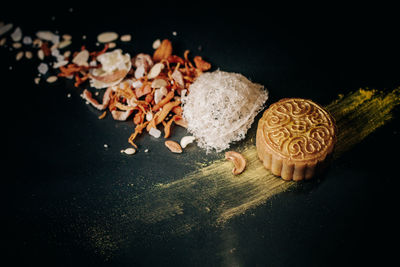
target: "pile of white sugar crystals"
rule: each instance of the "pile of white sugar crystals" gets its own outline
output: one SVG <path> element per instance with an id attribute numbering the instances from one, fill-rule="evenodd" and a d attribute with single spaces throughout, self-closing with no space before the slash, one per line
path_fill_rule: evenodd
<path id="1" fill-rule="evenodd" d="M 182 98 L 183 108 L 183 116 L 188 123 L 188 131 L 196 137 L 198 146 L 205 149 L 209 152 L 215 149 L 216 152 L 220 152 L 228 148 L 232 142 L 243 139 L 254 120 L 255 116 L 263 109 L 265 103 L 268 98 L 268 91 L 261 85 L 250 81 L 242 75 L 237 73 L 231 73 L 218 70 L 216 71 L 201 74 L 189 88 L 189 94 Z"/>

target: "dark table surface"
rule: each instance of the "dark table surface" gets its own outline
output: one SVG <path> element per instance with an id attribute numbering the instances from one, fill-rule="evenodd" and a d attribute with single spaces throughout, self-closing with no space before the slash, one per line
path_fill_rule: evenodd
<path id="1" fill-rule="evenodd" d="M 153 201 L 151 193 L 155 186 L 182 178 L 199 162 L 211 162 L 222 154 L 207 154 L 199 148 L 192 148 L 184 164 L 173 155 L 161 150 L 164 141 L 144 136 L 139 139 L 139 144 L 150 149 L 129 158 L 119 151 L 128 146 L 127 139 L 133 131 L 133 123 L 113 121 L 110 117 L 98 121 L 99 113 L 85 104 L 69 80 L 60 80 L 53 84 L 34 85 L 33 79 L 37 76 L 38 59 L 15 61 L 15 51 L 0 46 L 1 87 L 6 108 L 2 111 L 6 167 L 2 175 L 5 212 L 2 217 L 8 223 L 4 229 L 8 242 L 2 242 L 14 265 L 52 264 L 58 266 L 323 266 L 396 261 L 397 210 L 398 180 L 399 112 L 395 109 L 395 118 L 377 130 L 333 162 L 328 172 L 316 180 L 275 196 L 263 204 L 218 226 L 200 222 L 198 227 L 180 234 L 175 228 L 181 218 L 179 214 L 154 223 L 120 219 L 123 200 L 145 195 L 148 202 Z M 25 34 L 33 36 L 37 30 L 50 30 L 73 35 L 71 50 L 84 45 L 93 47 L 97 34 L 106 31 L 132 34 L 132 42 L 118 46 L 133 55 L 139 52 L 152 53 L 151 43 L 158 38 L 168 38 L 173 42 L 176 53 L 181 55 L 188 49 L 210 61 L 214 67 L 222 70 L 241 73 L 253 81 L 265 85 L 271 93 L 267 105 L 283 97 L 304 97 L 326 105 L 342 94 L 368 87 L 383 90 L 392 90 L 400 85 L 400 53 L 397 39 L 399 23 L 392 9 L 340 7 L 287 13 L 267 7 L 225 9 L 222 4 L 213 9 L 205 7 L 193 10 L 166 4 L 160 7 L 155 6 L 77 8 L 11 8 L 0 11 L 0 20 L 20 26 Z M 114 231 L 88 234 L 95 224 Z M 114 247 L 112 235 L 124 236 L 123 242 Z M 192 215 L 207 222 L 207 215 Z M 184 210 L 187 217 L 195 210 Z M 183 136 L 184 131 L 178 130 L 176 136 Z M 97 241 L 98 246 L 86 245 Z"/>

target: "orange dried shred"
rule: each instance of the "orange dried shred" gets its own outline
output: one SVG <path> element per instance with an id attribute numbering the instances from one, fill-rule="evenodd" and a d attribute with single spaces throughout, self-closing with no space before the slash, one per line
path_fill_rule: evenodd
<path id="1" fill-rule="evenodd" d="M 185 50 L 182 57 L 172 54 L 172 44 L 170 40 L 164 39 L 159 47 L 154 52 L 152 58 L 154 62 L 164 63 L 164 67 L 156 78 L 149 79 L 147 75 L 148 69 L 142 78 L 136 79 L 142 83 L 140 88 L 135 88 L 129 83 L 124 83 L 112 89 L 113 93 L 108 96 L 105 106 L 111 112 L 113 119 L 118 120 L 119 119 L 124 120 L 131 116 L 133 117 L 132 121 L 136 126 L 134 131 L 129 137 L 128 142 L 137 149 L 137 145 L 134 142 L 138 135 L 142 133 L 145 128 L 148 132 L 152 127 L 156 129 L 159 124 L 163 124 L 164 128 L 164 138 L 171 136 L 171 128 L 173 123 L 183 127 L 187 127 L 187 122 L 182 118 L 183 110 L 179 98 L 183 89 L 189 94 L 188 88 L 203 71 L 207 71 L 211 68 L 211 64 L 207 62 L 200 56 L 195 56 L 192 62 L 189 58 L 190 50 Z M 116 81 L 121 77 L 125 77 L 129 78 L 135 75 L 134 66 L 127 74 L 125 70 L 116 70 L 112 74 L 101 76 L 93 76 L 89 71 L 94 68 L 101 68 L 100 63 L 95 66 L 79 66 L 73 63 L 59 67 L 58 77 L 72 77 L 75 79 L 74 86 L 79 87 L 89 79 L 95 79 L 106 83 Z M 154 96 L 156 88 L 152 88 L 152 82 L 156 79 L 163 79 L 168 83 L 165 87 L 168 93 L 157 103 L 155 103 Z M 107 52 L 109 45 L 105 44 L 104 48 L 99 51 L 89 52 L 91 60 L 95 60 L 98 56 Z M 47 56 L 49 50 L 48 43 L 44 43 L 41 48 Z M 149 112 L 154 112 L 152 119 L 146 122 L 146 115 Z M 104 119 L 108 111 L 104 111 L 99 117 L 99 119 Z M 83 50 L 87 48 L 83 46 L 79 49 Z"/>

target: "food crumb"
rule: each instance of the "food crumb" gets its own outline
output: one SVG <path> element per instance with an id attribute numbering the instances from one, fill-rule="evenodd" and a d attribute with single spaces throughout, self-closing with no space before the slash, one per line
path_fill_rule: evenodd
<path id="1" fill-rule="evenodd" d="M 144 152 L 147 153 L 149 152 L 149 149 L 145 149 Z"/>
<path id="2" fill-rule="evenodd" d="M 49 69 L 47 64 L 45 63 L 40 63 L 38 67 L 38 69 L 39 73 L 44 74 L 46 74 L 48 70 Z"/>
<path id="3" fill-rule="evenodd" d="M 108 145 L 106 144 L 104 144 L 104 148 L 108 148 Z"/>
<path id="4" fill-rule="evenodd" d="M 161 43 L 160 39 L 157 39 L 153 42 L 152 47 L 154 49 L 156 49 L 160 47 Z"/>
<path id="5" fill-rule="evenodd" d="M 133 148 L 127 148 L 123 150 L 121 150 L 121 153 L 124 153 L 128 155 L 132 155 L 136 153 L 136 150 Z"/>

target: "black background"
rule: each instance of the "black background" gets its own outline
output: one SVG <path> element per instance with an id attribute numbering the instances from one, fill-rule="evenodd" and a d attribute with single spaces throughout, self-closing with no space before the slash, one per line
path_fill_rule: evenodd
<path id="1" fill-rule="evenodd" d="M 97 120 L 98 113 L 84 104 L 77 90 L 68 81 L 60 80 L 51 85 L 42 82 L 39 87 L 33 83 L 39 60 L 14 61 L 16 52 L 0 47 L 1 88 L 3 95 L 3 125 L 5 154 L 3 182 L 5 232 L 4 250 L 15 265 L 52 264 L 56 266 L 151 266 L 324 266 L 396 262 L 397 202 L 399 111 L 395 110 L 396 118 L 372 134 L 333 163 L 325 176 L 274 197 L 265 204 L 231 220 L 221 228 L 206 226 L 178 236 L 167 233 L 168 224 L 143 226 L 144 230 L 131 236 L 132 242 L 110 258 L 99 256 L 98 252 L 81 245 L 80 233 L 69 231 L 70 225 L 78 223 L 83 211 L 90 220 L 102 220 L 96 216 L 116 204 L 120 198 L 105 198 L 110 192 L 119 191 L 118 182 L 135 181 L 144 191 L 159 182 L 169 182 L 181 167 L 167 152 L 162 155 L 150 154 L 153 161 L 162 161 L 170 167 L 163 179 L 158 176 L 144 180 L 131 174 L 134 168 L 145 173 L 150 166 L 144 155 L 126 159 L 119 153 L 133 129 L 132 124 L 115 122 L 111 119 Z M 241 73 L 253 81 L 264 84 L 270 92 L 269 104 L 283 97 L 311 98 L 325 106 L 339 95 L 365 87 L 389 91 L 400 85 L 398 34 L 399 24 L 392 7 L 362 6 L 319 6 L 274 8 L 243 3 L 229 5 L 203 2 L 181 4 L 169 2 L 135 5 L 129 7 L 113 3 L 91 7 L 74 7 L 72 12 L 66 7 L 8 7 L 1 11 L 0 19 L 21 27 L 24 34 L 33 36 L 37 30 L 56 30 L 73 35 L 72 50 L 84 45 L 93 49 L 97 34 L 106 31 L 132 34 L 132 43 L 118 46 L 133 55 L 140 52 L 152 53 L 151 43 L 158 38 L 170 38 L 177 55 L 188 49 L 210 61 L 216 69 Z M 153 152 L 163 147 L 162 141 L 143 137 L 140 141 Z M 196 149 L 191 152 L 204 159 L 217 157 Z"/>

